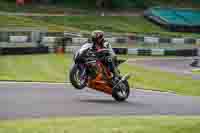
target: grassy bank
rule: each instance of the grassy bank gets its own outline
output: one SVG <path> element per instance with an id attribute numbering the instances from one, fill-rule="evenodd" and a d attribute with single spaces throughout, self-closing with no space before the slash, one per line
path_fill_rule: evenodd
<path id="1" fill-rule="evenodd" d="M 61 17 L 57 16 L 55 20 L 55 17 L 46 17 L 43 19 L 44 21 L 53 23 L 66 26 L 72 27 L 76 27 L 80 29 L 81 30 L 87 30 L 91 31 L 92 30 L 99 29 L 110 32 L 136 32 L 147 33 L 159 31 L 159 32 L 163 32 L 163 30 L 157 26 L 149 22 L 142 17 L 138 16 L 131 17 L 123 16 L 106 16 L 102 17 L 96 16 L 69 16 Z"/>
<path id="2" fill-rule="evenodd" d="M 69 70 L 72 63 L 72 56 L 68 54 L 64 55 L 59 55 L 51 54 L 49 55 L 37 55 L 15 56 L 0 56 L 0 80 L 13 80 L 24 81 L 22 80 L 29 81 L 43 81 L 60 82 L 64 82 L 68 80 Z M 200 82 L 197 80 L 193 80 L 192 77 L 186 76 L 180 76 L 173 73 L 164 72 L 156 70 L 148 69 L 136 66 L 130 65 L 126 63 L 122 65 L 121 64 L 120 69 L 123 74 L 130 72 L 133 72 L 134 76 L 129 80 L 131 87 L 150 89 L 164 91 L 171 91 L 175 92 L 179 94 L 188 95 L 193 95 L 200 96 L 200 89 L 199 91 Z M 131 56 L 129 58 L 141 58 L 143 57 Z M 121 56 L 124 58 L 128 58 L 127 56 Z"/>
<path id="3" fill-rule="evenodd" d="M 148 34 L 152 35 L 153 34 L 165 36 L 182 36 L 199 37 L 199 35 L 194 33 L 189 33 L 173 32 L 169 32 L 166 30 L 150 22 L 141 16 L 106 16 L 102 17 L 98 16 L 67 16 L 63 17 L 58 16 L 56 17 L 47 17 L 39 18 L 39 19 L 44 21 L 45 22 L 52 23 L 66 27 L 71 27 L 77 29 L 81 31 L 90 31 L 94 30 L 99 29 L 103 30 L 107 32 L 122 33 L 133 33 Z M 36 19 L 38 18 L 33 18 Z"/>
<path id="4" fill-rule="evenodd" d="M 144 116 L 144 117 L 102 117 L 80 118 L 71 118 L 63 119 L 65 118 L 43 119 L 26 120 L 10 121 L 0 121 L 0 132 L 5 133 L 11 133 L 9 132 L 16 133 L 81 133 L 118 133 L 161 133 L 159 132 L 166 133 L 198 133 L 200 129 L 200 117 L 180 117 L 168 116 L 170 117 L 164 116 L 165 117 L 154 116 L 148 117 Z"/>
<path id="5" fill-rule="evenodd" d="M 0 15 L 0 27 L 5 27 L 3 28 L 7 27 L 11 29 L 12 28 L 18 28 L 29 27 L 35 29 L 33 28 L 41 29 L 39 28 L 43 28 L 47 29 L 46 28 L 50 31 L 56 31 L 54 32 L 58 31 L 62 32 L 66 30 L 70 31 L 74 31 L 74 29 L 69 27 L 65 27 L 61 25 L 57 25 L 52 23 L 45 22 L 38 19 L 39 20 L 34 20 L 30 18 L 25 17 L 13 16 Z"/>
<path id="6" fill-rule="evenodd" d="M 133 33 L 148 34 L 152 35 L 153 34 L 165 36 L 182 36 L 195 37 L 199 37 L 199 35 L 198 34 L 186 33 L 173 32 L 169 32 L 154 24 L 148 21 L 141 16 L 134 16 L 130 17 L 126 16 L 106 16 L 102 17 L 98 16 L 68 16 L 62 17 L 64 16 L 43 17 L 26 17 L 12 16 L 0 15 L 0 27 L 7 27 L 11 28 L 15 27 L 19 27 L 48 28 L 49 31 L 60 32 L 66 31 L 81 32 L 85 32 L 89 33 L 93 30 L 99 29 L 103 30 L 107 32 L 120 33 Z"/>

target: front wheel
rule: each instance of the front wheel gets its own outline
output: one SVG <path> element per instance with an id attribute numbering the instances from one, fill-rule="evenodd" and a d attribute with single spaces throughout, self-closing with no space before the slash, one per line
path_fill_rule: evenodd
<path id="1" fill-rule="evenodd" d="M 125 101 L 129 96 L 130 90 L 129 84 L 127 80 L 126 80 L 122 82 L 117 86 L 117 87 L 113 89 L 112 96 L 116 101 L 121 102 Z"/>
<path id="2" fill-rule="evenodd" d="M 82 89 L 86 86 L 85 81 L 81 80 L 81 77 L 82 71 L 79 69 L 77 64 L 74 64 L 71 69 L 70 71 L 70 75 L 69 76 L 71 84 L 77 89 Z"/>

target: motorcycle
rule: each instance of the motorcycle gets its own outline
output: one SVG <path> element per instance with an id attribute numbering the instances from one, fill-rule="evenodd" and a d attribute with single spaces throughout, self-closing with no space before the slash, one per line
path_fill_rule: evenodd
<path id="1" fill-rule="evenodd" d="M 85 43 L 80 49 L 75 52 L 73 59 L 74 63 L 70 71 L 69 78 L 72 85 L 77 89 L 82 89 L 86 87 L 111 95 L 115 100 L 120 102 L 124 101 L 128 98 L 130 91 L 128 80 L 130 78 L 130 74 L 127 74 L 123 77 L 119 75 L 118 77 L 113 78 L 111 73 L 105 61 L 109 61 L 113 59 L 110 53 L 110 50 L 106 49 L 101 49 L 97 51 L 94 52 L 91 48 L 92 44 L 88 43 Z M 126 60 L 116 60 L 114 61 L 117 71 L 118 70 L 118 66 L 124 62 Z"/>

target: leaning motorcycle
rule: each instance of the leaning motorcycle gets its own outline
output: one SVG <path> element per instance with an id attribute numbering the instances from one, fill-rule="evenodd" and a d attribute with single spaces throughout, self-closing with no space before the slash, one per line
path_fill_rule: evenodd
<path id="1" fill-rule="evenodd" d="M 70 71 L 69 78 L 72 85 L 77 89 L 82 89 L 86 87 L 111 95 L 115 100 L 120 102 L 124 101 L 128 98 L 130 90 L 128 80 L 130 78 L 130 74 L 128 74 L 124 76 L 123 77 L 119 75 L 119 76 L 114 78 L 113 79 L 112 74 L 109 70 L 108 65 L 107 67 L 106 62 L 112 60 L 112 57 L 109 50 L 107 49 L 102 49 L 98 51 L 95 51 L 95 52 L 91 50 L 91 45 L 93 44 L 87 43 L 80 48 L 80 49 L 75 52 L 73 59 L 74 63 Z M 123 60 L 115 60 L 114 62 L 117 70 L 119 71 L 118 68 L 119 65 L 125 61 Z"/>

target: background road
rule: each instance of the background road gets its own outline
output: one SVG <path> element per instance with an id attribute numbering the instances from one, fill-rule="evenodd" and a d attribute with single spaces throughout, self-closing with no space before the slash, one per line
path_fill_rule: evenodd
<path id="1" fill-rule="evenodd" d="M 175 73 L 179 75 L 187 75 L 192 76 L 192 78 L 196 80 L 200 80 L 200 74 L 196 74 L 192 73 L 192 69 L 195 69 L 189 65 L 193 62 L 193 59 L 191 58 L 159 58 L 157 59 L 143 59 L 131 60 L 131 58 L 128 62 L 133 64 L 142 66 L 148 68 L 154 68 L 159 69 L 163 71 Z"/>
<path id="2" fill-rule="evenodd" d="M 119 115 L 176 115 L 200 115 L 200 97 L 181 96 L 169 93 L 164 93 L 148 91 L 138 90 L 132 90 L 131 95 L 127 102 L 121 103 L 115 102 L 111 97 L 95 91 L 89 89 L 81 90 L 82 91 L 73 89 L 70 85 L 62 84 L 33 83 L 14 83 L 0 82 L 0 119 L 12 119 L 35 118 L 55 117 L 68 116 L 79 116 L 114 115 L 114 116 Z"/>

